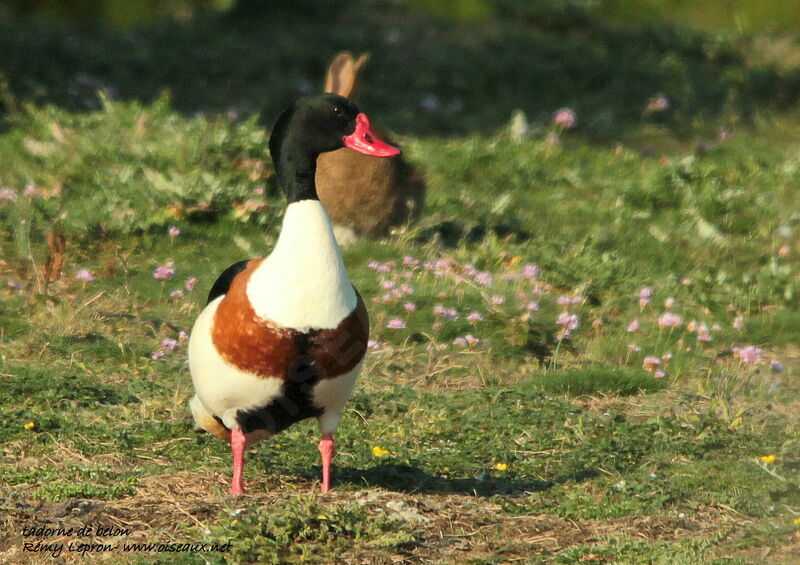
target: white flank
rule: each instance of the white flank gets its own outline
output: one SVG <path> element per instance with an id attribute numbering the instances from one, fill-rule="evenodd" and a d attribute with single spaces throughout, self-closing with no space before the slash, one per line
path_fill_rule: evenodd
<path id="1" fill-rule="evenodd" d="M 247 288 L 247 295 L 255 312 L 260 318 L 271 321 L 281 327 L 295 329 L 302 332 L 311 329 L 333 329 L 356 308 L 357 301 L 356 294 L 347 275 L 328 215 L 319 200 L 303 200 L 291 204 L 287 207 L 280 236 L 273 251 L 251 275 Z"/>
<path id="2" fill-rule="evenodd" d="M 312 401 L 315 406 L 323 409 L 323 413 L 318 419 L 319 428 L 322 434 L 333 433 L 338 426 L 342 411 L 353 390 L 356 379 L 361 369 L 362 362 L 358 363 L 351 371 L 334 378 L 321 380 L 312 390 Z"/>
<path id="3" fill-rule="evenodd" d="M 228 429 L 239 428 L 235 414 L 240 410 L 247 410 L 265 406 L 281 392 L 282 378 L 260 378 L 237 368 L 221 357 L 212 341 L 211 329 L 214 315 L 223 297 L 219 297 L 205 307 L 199 316 L 192 330 L 188 347 L 189 365 L 195 390 L 199 399 L 208 411 L 220 418 Z"/>

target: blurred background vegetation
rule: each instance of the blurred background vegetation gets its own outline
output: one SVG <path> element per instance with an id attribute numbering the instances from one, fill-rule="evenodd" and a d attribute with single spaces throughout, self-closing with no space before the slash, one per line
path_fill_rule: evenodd
<path id="1" fill-rule="evenodd" d="M 635 22 L 665 20 L 701 29 L 751 30 L 764 29 L 795 31 L 800 13 L 800 4 L 783 0 L 712 0 L 701 2 L 690 0 L 545 0 L 534 2 L 523 0 L 409 0 L 409 4 L 416 10 L 454 19 L 481 19 L 491 15 L 508 16 L 535 15 L 548 12 L 576 10 L 595 13 L 616 21 Z M 228 11 L 236 4 L 237 10 L 246 5 L 248 10 L 280 4 L 281 0 L 165 0 L 84 0 L 80 2 L 65 0 L 6 0 L 4 8 L 10 14 L 23 17 L 38 16 L 79 24 L 90 22 L 103 22 L 123 28 L 167 17 L 184 21 L 205 13 Z M 331 0 L 317 0 L 316 4 L 322 6 L 334 4 Z M 297 3 L 283 1 L 289 5 Z"/>
<path id="2" fill-rule="evenodd" d="M 0 9 L 0 111 L 11 114 L 26 102 L 53 103 L 71 110 L 99 109 L 98 90 L 113 98 L 150 102 L 168 90 L 173 107 L 186 114 L 224 112 L 245 116 L 262 110 L 268 121 L 289 99 L 320 88 L 326 64 L 338 50 L 372 53 L 361 102 L 385 124 L 401 133 L 457 135 L 472 131 L 496 131 L 518 108 L 534 121 L 544 122 L 557 107 L 571 106 L 579 115 L 578 130 L 596 140 L 620 139 L 643 124 L 669 127 L 678 136 L 752 120 L 758 112 L 790 109 L 800 95 L 800 49 L 792 28 L 800 19 L 800 3 L 780 1 L 710 0 L 702 3 L 679 0 L 406 0 L 88 0 L 80 3 L 56 0 L 9 0 Z M 647 113 L 648 100 L 663 94 L 670 103 L 663 111 Z"/>

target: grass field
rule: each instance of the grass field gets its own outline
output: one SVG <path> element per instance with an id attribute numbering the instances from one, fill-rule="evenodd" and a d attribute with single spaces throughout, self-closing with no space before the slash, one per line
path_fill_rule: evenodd
<path id="1" fill-rule="evenodd" d="M 114 563 L 792 563 L 800 560 L 800 135 L 794 110 L 793 70 L 768 66 L 766 45 L 793 54 L 792 40 L 776 37 L 722 37 L 664 27 L 635 66 L 597 63 L 615 53 L 633 55 L 643 30 L 605 25 L 587 12 L 565 27 L 558 11 L 532 15 L 525 29 L 499 19 L 481 25 L 422 18 L 406 24 L 393 3 L 355 3 L 343 20 L 384 25 L 364 32 L 322 31 L 322 16 L 308 15 L 306 44 L 279 33 L 271 49 L 254 49 L 258 29 L 211 18 L 178 30 L 165 23 L 126 35 L 96 34 L 73 43 L 66 31 L 7 21 L 3 73 L 4 130 L 0 134 L 0 443 L 0 563 L 49 563 L 63 541 L 60 558 L 69 563 L 88 559 Z M 192 431 L 185 339 L 217 274 L 234 261 L 269 253 L 284 213 L 265 150 L 266 133 L 249 106 L 264 97 L 264 119 L 316 77 L 337 48 L 373 49 L 374 60 L 397 61 L 412 38 L 426 74 L 415 80 L 377 65 L 363 105 L 398 131 L 407 157 L 426 175 L 428 194 L 422 219 L 379 241 L 361 241 L 343 250 L 351 278 L 368 302 L 373 339 L 361 378 L 338 431 L 334 492 L 320 496 L 316 425 L 307 421 L 250 449 L 245 472 L 249 496 L 229 496 L 230 453 L 225 443 Z M 468 64 L 461 50 L 488 69 L 499 37 L 512 33 L 551 53 L 514 91 Z M 200 89 L 194 81 L 219 77 L 225 59 L 236 81 L 264 65 L 269 78 L 297 72 L 270 96 L 255 77 L 234 101 L 226 78 Z M 61 66 L 21 68 L 13 49 L 29 48 L 60 46 Z M 226 551 L 164 554 L 125 543 L 199 543 L 220 544 Z M 155 73 L 147 52 L 163 49 L 170 65 L 188 61 L 194 73 L 184 81 Z M 63 277 L 47 283 L 48 232 L 65 236 Z M 54 71 L 81 75 L 82 53 L 95 62 L 90 86 L 70 92 Z M 528 45 L 516 44 L 491 70 L 505 77 Z M 577 128 L 557 128 L 550 117 L 562 105 L 576 109 Z M 222 58 L 215 46 L 234 37 L 242 57 Z M 668 57 L 671 67 L 648 68 L 647 57 Z M 567 81 L 557 88 L 540 86 L 547 73 Z M 603 88 L 580 82 L 589 65 Z M 278 61 L 278 51 L 296 53 L 297 65 Z M 400 30 L 375 44 L 373 30 Z M 155 94 L 172 79 L 172 96 Z M 654 102 L 660 93 L 670 102 L 665 110 Z M 528 127 L 510 115 L 523 109 Z M 131 50 L 102 49 L 122 42 Z"/>

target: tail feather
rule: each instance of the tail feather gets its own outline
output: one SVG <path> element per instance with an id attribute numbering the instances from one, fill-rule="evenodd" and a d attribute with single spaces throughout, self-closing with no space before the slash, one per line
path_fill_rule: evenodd
<path id="1" fill-rule="evenodd" d="M 195 431 L 203 430 L 226 442 L 230 442 L 231 435 L 231 431 L 227 428 L 217 419 L 213 416 L 203 404 L 198 396 L 194 396 L 189 403 L 195 422 Z"/>

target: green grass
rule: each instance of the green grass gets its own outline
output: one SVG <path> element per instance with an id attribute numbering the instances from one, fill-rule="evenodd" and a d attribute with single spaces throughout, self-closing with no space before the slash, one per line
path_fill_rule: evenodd
<path id="1" fill-rule="evenodd" d="M 343 251 L 350 276 L 368 303 L 375 343 L 337 434 L 336 485 L 332 496 L 317 496 L 319 465 L 316 425 L 306 421 L 250 449 L 245 474 L 251 496 L 239 500 L 226 495 L 231 456 L 225 443 L 194 432 L 186 403 L 192 394 L 184 343 L 167 353 L 162 342 L 189 331 L 217 274 L 231 262 L 269 252 L 279 230 L 284 202 L 276 193 L 258 119 L 180 113 L 235 104 L 224 79 L 205 91 L 194 84 L 223 66 L 221 61 L 173 84 L 151 69 L 140 85 L 126 75 L 154 40 L 168 57 L 163 73 L 188 57 L 219 57 L 215 42 L 238 38 L 244 51 L 271 20 L 216 36 L 224 20 L 213 18 L 183 25 L 164 23 L 130 33 L 141 41 L 128 51 L 98 50 L 122 40 L 113 32 L 70 44 L 59 30 L 11 21 L 13 51 L 0 51 L 0 64 L 33 41 L 61 46 L 60 57 L 87 50 L 93 65 L 120 56 L 112 71 L 126 100 L 104 97 L 95 111 L 81 112 L 48 72 L 77 72 L 71 64 L 29 69 L 28 82 L 13 81 L 14 96 L 35 102 L 8 116 L 0 140 L 0 187 L 17 198 L 0 198 L 0 444 L 0 510 L 9 517 L 0 533 L 0 561 L 21 559 L 21 527 L 65 522 L 130 525 L 132 541 L 231 543 L 231 554 L 113 554 L 120 563 L 366 562 L 729 563 L 792 562 L 796 555 L 800 491 L 798 426 L 800 169 L 796 165 L 800 136 L 792 113 L 773 113 L 779 102 L 762 97 L 721 109 L 715 105 L 734 79 L 718 77 L 691 96 L 691 81 L 707 81 L 709 46 L 746 51 L 745 44 L 683 30 L 664 30 L 652 40 L 656 53 L 675 53 L 671 63 L 685 74 L 671 116 L 624 114 L 628 98 L 611 103 L 615 90 L 565 89 L 530 89 L 534 111 L 513 91 L 492 106 L 496 90 L 458 86 L 460 73 L 479 81 L 501 30 L 520 38 L 491 72 L 507 77 L 516 50 L 548 45 L 565 78 L 597 60 L 634 47 L 614 43 L 635 30 L 606 27 L 590 9 L 566 28 L 556 9 L 541 23 L 534 12 L 527 31 L 502 19 L 501 9 L 472 36 L 476 22 L 449 23 L 430 17 L 400 24 L 395 5 L 355 3 L 340 16 L 351 22 L 375 21 L 442 38 L 442 51 L 420 39 L 424 75 L 415 81 L 374 69 L 378 89 L 364 98 L 403 131 L 404 154 L 425 174 L 429 189 L 423 217 L 381 241 L 360 241 Z M 313 13 L 302 37 L 280 32 L 273 44 L 307 62 L 279 62 L 273 48 L 225 58 L 233 71 L 265 67 L 265 77 L 320 72 L 328 49 L 366 46 L 375 31 L 325 31 Z M 416 97 L 433 91 L 465 101 L 464 119 L 442 112 L 419 126 L 404 126 L 418 111 Z M 67 238 L 63 278 L 45 285 L 46 234 L 55 228 Z M 757 91 L 758 65 L 721 56 L 713 61 L 737 77 L 739 92 Z M 556 131 L 548 122 L 551 109 L 566 105 L 578 107 L 581 131 Z M 505 125 L 513 108 L 527 109 L 534 129 L 517 137 Z M 692 140 L 713 130 L 718 120 L 735 125 L 732 135 L 695 149 Z M 391 112 L 379 102 L 381 92 L 403 92 L 400 83 L 412 88 Z M 662 87 L 650 70 L 639 77 L 642 96 Z M 283 83 L 265 105 L 271 113 L 294 88 Z M 169 263 L 177 270 L 169 281 L 153 279 L 154 268 Z M 638 70 L 606 66 L 622 86 Z M 747 345 L 761 349 L 755 360 L 735 353 Z M 375 58 L 392 56 L 388 46 L 375 43 Z M 247 199 L 267 204 L 255 213 L 242 206 Z M 81 268 L 93 273 L 93 282 L 74 279 Z M 392 317 L 406 322 L 402 331 L 386 327 Z M 166 84 L 174 94 L 149 101 Z M 258 98 L 255 81 L 241 96 Z M 196 42 L 209 51 L 174 48 Z M 533 67 L 527 86 L 544 77 Z"/>
<path id="2" fill-rule="evenodd" d="M 622 370 L 615 368 L 598 367 L 583 370 L 579 369 L 544 373 L 532 383 L 551 393 L 576 396 L 596 394 L 608 394 L 624 396 L 658 391 L 668 387 L 665 382 L 654 379 L 652 374 L 643 370 Z"/>

